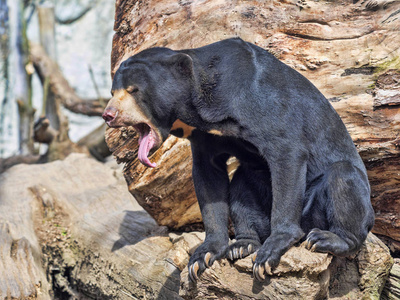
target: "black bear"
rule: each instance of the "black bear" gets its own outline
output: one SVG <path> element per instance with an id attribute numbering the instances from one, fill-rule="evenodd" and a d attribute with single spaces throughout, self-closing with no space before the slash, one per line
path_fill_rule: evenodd
<path id="1" fill-rule="evenodd" d="M 256 251 L 253 274 L 260 281 L 279 263 L 282 255 L 294 244 L 306 238 L 309 250 L 347 256 L 359 250 L 374 222 L 374 214 L 370 201 L 370 189 L 365 167 L 341 119 L 325 97 L 303 76 L 260 47 L 234 37 L 199 48 L 174 51 L 167 48 L 153 48 L 142 51 L 123 62 L 115 74 L 112 86 L 112 98 L 102 116 L 110 127 L 134 126 L 140 136 L 138 158 L 144 165 L 155 167 L 148 157 L 171 133 L 179 137 L 187 137 L 191 143 L 193 159 L 193 179 L 207 237 L 191 257 L 189 263 L 189 276 L 193 281 L 217 259 L 224 257 L 233 260 L 244 257 Z M 226 162 L 233 155 L 241 162 L 231 181 L 227 175 Z M 236 242 L 229 246 L 228 225 L 230 217 L 234 226 Z"/>

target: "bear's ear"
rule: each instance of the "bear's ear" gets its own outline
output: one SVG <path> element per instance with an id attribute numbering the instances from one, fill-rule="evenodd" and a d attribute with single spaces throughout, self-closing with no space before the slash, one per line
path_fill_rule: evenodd
<path id="1" fill-rule="evenodd" d="M 193 71 L 193 63 L 192 58 L 188 55 L 183 53 L 179 53 L 174 55 L 170 58 L 170 61 L 173 65 L 178 73 L 185 76 L 192 77 Z"/>

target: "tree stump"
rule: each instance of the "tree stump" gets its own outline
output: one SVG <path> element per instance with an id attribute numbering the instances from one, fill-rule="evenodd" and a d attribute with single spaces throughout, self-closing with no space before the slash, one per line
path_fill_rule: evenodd
<path id="1" fill-rule="evenodd" d="M 281 60 L 306 76 L 325 94 L 344 121 L 367 167 L 372 189 L 372 201 L 376 214 L 376 222 L 373 232 L 388 238 L 392 250 L 400 251 L 400 195 L 398 167 L 400 163 L 400 141 L 397 136 L 400 125 L 398 98 L 398 71 L 391 71 L 400 67 L 399 2 L 375 1 L 359 1 L 352 3 L 345 1 L 274 1 L 260 2 L 238 1 L 207 1 L 199 3 L 195 1 L 153 0 L 143 2 L 132 0 L 125 1 L 119 0 L 116 5 L 115 32 L 112 53 L 112 73 L 116 71 L 120 63 L 132 55 L 149 47 L 162 46 L 178 49 L 198 47 L 230 37 L 236 36 L 265 48 Z M 134 133 L 129 129 L 123 129 L 120 133 L 113 129 L 107 132 L 108 144 L 119 160 L 126 163 L 124 174 L 131 192 L 142 206 L 161 224 L 174 228 L 197 224 L 201 217 L 196 203 L 191 177 L 191 160 L 188 142 L 170 137 L 152 158 L 160 166 L 153 170 L 144 168 L 136 160 Z M 384 95 L 391 95 L 389 99 Z"/>

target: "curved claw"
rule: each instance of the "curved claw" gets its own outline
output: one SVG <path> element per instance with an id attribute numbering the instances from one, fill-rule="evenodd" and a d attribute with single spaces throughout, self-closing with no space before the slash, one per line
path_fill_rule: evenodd
<path id="1" fill-rule="evenodd" d="M 255 278 L 259 281 L 264 281 L 265 279 L 264 270 L 264 266 L 262 265 L 255 264 L 253 267 L 253 274 Z"/>
<path id="2" fill-rule="evenodd" d="M 198 273 L 197 273 L 199 269 L 199 265 L 198 262 L 195 262 L 194 264 L 189 267 L 189 277 L 192 282 L 196 282 L 198 279 Z"/>
<path id="3" fill-rule="evenodd" d="M 312 246 L 312 244 L 310 240 L 310 238 L 307 238 L 305 246 L 307 250 L 310 250 Z"/>
<path id="4" fill-rule="evenodd" d="M 252 254 L 251 257 L 252 262 L 254 265 L 257 256 L 257 252 L 256 252 Z"/>
<path id="5" fill-rule="evenodd" d="M 248 252 L 249 254 L 253 252 L 253 246 L 254 245 L 250 244 L 248 246 Z"/>
<path id="6" fill-rule="evenodd" d="M 234 259 L 238 259 L 239 257 L 239 252 L 237 248 L 236 248 L 233 250 L 234 254 Z"/>
<path id="7" fill-rule="evenodd" d="M 234 260 L 233 256 L 233 252 L 234 251 L 230 250 L 228 256 L 229 254 L 229 258 L 232 262 Z"/>
<path id="8" fill-rule="evenodd" d="M 210 267 L 212 265 L 208 264 L 210 263 L 211 256 L 211 253 L 209 252 L 207 252 L 204 258 L 204 262 L 206 266 L 206 267 Z"/>
<path id="9" fill-rule="evenodd" d="M 239 250 L 239 258 L 243 258 L 244 252 L 244 251 L 243 247 L 240 247 Z"/>
<path id="10" fill-rule="evenodd" d="M 268 260 L 267 263 L 266 261 L 264 265 L 265 271 L 265 273 L 269 275 L 272 275 L 272 268 L 269 263 Z"/>
<path id="11" fill-rule="evenodd" d="M 317 244 L 316 244 L 312 245 L 312 246 L 309 250 L 312 252 L 316 252 L 316 250 Z"/>

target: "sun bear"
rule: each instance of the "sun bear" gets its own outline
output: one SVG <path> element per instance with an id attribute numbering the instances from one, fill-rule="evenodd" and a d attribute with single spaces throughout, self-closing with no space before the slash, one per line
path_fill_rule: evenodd
<path id="1" fill-rule="evenodd" d="M 115 74 L 112 86 L 112 97 L 102 116 L 110 127 L 134 126 L 139 135 L 138 159 L 147 167 L 155 167 L 148 157 L 171 134 L 190 139 L 193 159 L 193 181 L 205 228 L 206 238 L 191 257 L 188 265 L 190 280 L 196 281 L 199 275 L 216 260 L 224 257 L 233 260 L 245 257 L 256 251 L 253 272 L 256 279 L 261 280 L 278 264 L 282 255 L 295 243 L 306 240 L 308 249 L 340 256 L 348 256 L 359 250 L 374 222 L 374 214 L 370 200 L 370 189 L 365 167 L 341 119 L 329 102 L 312 83 L 299 73 L 278 60 L 266 50 L 237 38 L 217 42 L 200 48 L 175 51 L 167 48 L 150 48 L 135 55 L 123 62 Z M 241 162 L 232 179 L 227 176 L 226 162 L 232 155 Z M 236 242 L 229 244 L 228 225 L 229 217 L 233 223 Z"/>

